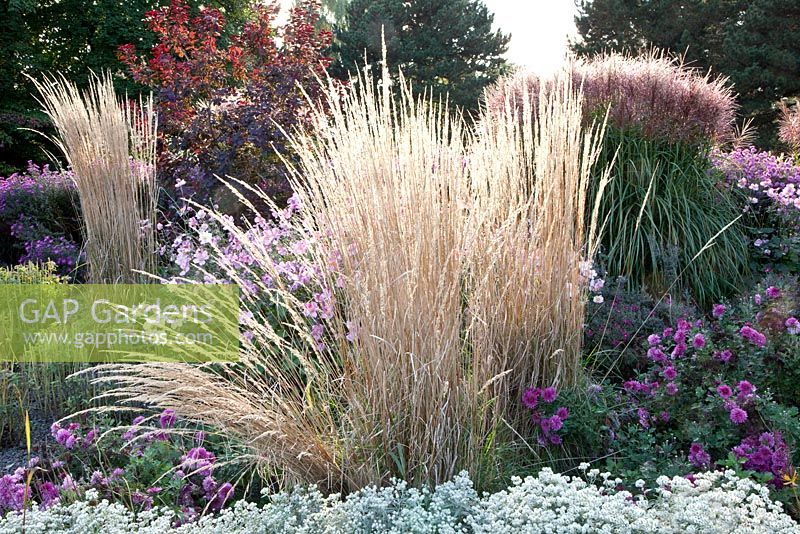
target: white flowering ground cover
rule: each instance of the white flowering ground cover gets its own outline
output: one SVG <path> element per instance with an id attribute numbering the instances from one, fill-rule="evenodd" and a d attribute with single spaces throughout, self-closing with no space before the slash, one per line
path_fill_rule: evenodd
<path id="1" fill-rule="evenodd" d="M 286 533 L 492 533 L 686 533 L 800 533 L 800 526 L 785 514 L 780 503 L 773 503 L 768 497 L 768 489 L 750 480 L 737 478 L 732 471 L 702 473 L 690 480 L 680 477 L 659 479 L 656 489 L 638 485 L 643 495 L 613 489 L 620 481 L 596 470 L 589 471 L 584 478 L 565 476 L 544 468 L 538 476 L 514 480 L 512 487 L 497 493 L 478 496 L 466 472 L 432 491 L 410 488 L 403 481 L 384 488 L 368 487 L 343 499 L 336 495 L 326 497 L 314 488 L 298 488 L 291 492 L 274 495 L 268 504 L 262 506 L 241 501 L 221 513 L 174 529 L 175 514 L 163 508 L 134 514 L 118 503 L 94 502 L 96 494 L 88 492 L 85 500 L 41 510 L 35 507 L 25 514 L 13 513 L 0 521 L 0 534 L 25 532 L 118 534 L 129 533 L 154 534 L 170 531 L 187 534 Z"/>

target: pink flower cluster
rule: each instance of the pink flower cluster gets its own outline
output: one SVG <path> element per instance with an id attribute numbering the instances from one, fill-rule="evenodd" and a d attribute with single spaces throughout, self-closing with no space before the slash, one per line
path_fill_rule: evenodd
<path id="1" fill-rule="evenodd" d="M 92 445 L 98 434 L 98 430 L 95 428 L 90 429 L 85 436 L 81 436 L 80 431 L 80 424 L 76 423 L 70 423 L 64 428 L 57 422 L 52 424 L 50 429 L 52 437 L 62 446 L 67 449 L 73 449 L 79 446 L 85 449 Z"/>
<path id="2" fill-rule="evenodd" d="M 764 347 L 767 340 L 765 335 L 759 332 L 753 328 L 749 325 L 744 325 L 739 331 L 740 335 L 751 343 L 759 347 Z"/>
<path id="3" fill-rule="evenodd" d="M 723 174 L 728 184 L 747 193 L 752 205 L 769 204 L 785 214 L 800 218 L 800 169 L 791 159 L 759 151 L 754 147 L 736 149 L 730 152 L 712 151 L 710 156 L 713 167 Z"/>
<path id="4" fill-rule="evenodd" d="M 529 388 L 524 391 L 522 398 L 522 402 L 525 407 L 533 412 L 531 417 L 534 424 L 536 424 L 541 434 L 538 437 L 538 445 L 545 447 L 550 444 L 557 445 L 562 443 L 562 437 L 557 433 L 563 429 L 564 422 L 569 416 L 569 410 L 566 406 L 561 406 L 555 409 L 553 413 L 549 415 L 540 402 L 544 405 L 552 405 L 555 401 L 558 395 L 557 390 L 554 386 L 543 388 Z"/>
<path id="5" fill-rule="evenodd" d="M 272 287 L 276 281 L 272 277 L 274 273 L 264 268 L 263 261 L 274 261 L 275 269 L 283 284 L 302 301 L 304 314 L 309 320 L 310 335 L 321 351 L 325 348 L 325 322 L 333 317 L 335 300 L 333 290 L 322 285 L 323 275 L 307 258 L 313 244 L 307 239 L 294 235 L 289 220 L 302 208 L 299 199 L 292 195 L 285 209 L 274 213 L 272 221 L 257 216 L 241 236 L 228 231 L 204 210 L 195 211 L 187 207 L 183 211 L 188 229 L 173 238 L 170 247 L 162 247 L 161 254 L 169 257 L 179 270 L 172 282 L 179 283 L 184 277 L 208 283 L 233 283 L 226 273 L 237 272 L 237 281 L 252 300 L 257 299 L 263 288 Z M 240 321 L 245 327 L 253 316 L 252 312 L 244 312 Z M 334 269 L 338 263 L 336 258 L 330 258 L 329 267 Z M 248 339 L 252 338 L 252 332 L 245 329 L 244 336 Z M 229 224 L 234 222 L 229 216 L 224 216 Z M 352 330 L 347 339 L 355 339 Z"/>
<path id="6" fill-rule="evenodd" d="M 738 383 L 736 387 L 737 395 L 734 399 L 734 390 L 726 384 L 720 384 L 717 388 L 717 392 L 724 402 L 724 407 L 729 413 L 730 420 L 735 424 L 740 425 L 746 422 L 748 418 L 748 412 L 741 406 L 752 400 L 756 389 L 749 381 L 743 380 Z"/>

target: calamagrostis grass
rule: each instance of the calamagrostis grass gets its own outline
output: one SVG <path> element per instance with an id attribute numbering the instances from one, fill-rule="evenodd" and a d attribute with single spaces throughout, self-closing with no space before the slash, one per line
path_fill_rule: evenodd
<path id="1" fill-rule="evenodd" d="M 33 80 L 39 93 L 39 102 L 58 133 L 52 140 L 63 153 L 74 173 L 83 216 L 89 277 L 92 282 L 131 282 L 141 279 L 134 271 L 153 271 L 155 266 L 155 222 L 157 191 L 155 164 L 156 150 L 156 115 L 151 96 L 136 103 L 121 99 L 115 94 L 111 74 L 101 77 L 91 76 L 87 90 L 83 91 L 62 76 Z"/>
<path id="2" fill-rule="evenodd" d="M 796 101 L 794 106 L 790 107 L 783 101 L 779 104 L 780 116 L 778 121 L 779 131 L 779 139 L 790 147 L 796 151 L 800 150 L 800 104 Z"/>
<path id="3" fill-rule="evenodd" d="M 608 175 L 601 172 L 595 206 L 587 206 L 587 194 L 592 167 L 600 150 L 604 126 L 583 128 L 582 95 L 575 91 L 568 73 L 563 72 L 538 88 L 538 109 L 532 112 L 530 96 L 521 93 L 521 103 L 509 94 L 501 109 L 482 120 L 470 153 L 470 175 L 473 185 L 473 207 L 468 227 L 477 234 L 468 259 L 469 291 L 467 300 L 474 365 L 478 370 L 486 366 L 491 370 L 475 374 L 485 379 L 509 369 L 513 372 L 495 385 L 497 402 L 518 406 L 521 393 L 528 385 L 574 385 L 579 378 L 586 282 L 581 273 L 588 270 L 598 245 L 597 209 Z"/>
<path id="4" fill-rule="evenodd" d="M 267 246 L 216 212 L 212 216 L 238 239 L 272 281 L 259 283 L 258 293 L 282 303 L 286 316 L 280 335 L 264 316 L 243 316 L 244 328 L 253 333 L 242 344 L 241 360 L 238 364 L 106 366 L 101 381 L 113 381 L 118 388 L 108 394 L 123 402 L 144 402 L 175 409 L 182 416 L 218 427 L 253 448 L 253 457 L 290 481 L 319 482 L 330 488 L 353 489 L 397 475 L 416 484 L 443 482 L 462 469 L 476 470 L 502 438 L 491 438 L 503 420 L 515 423 L 521 387 L 534 383 L 571 385 L 578 376 L 584 293 L 578 265 L 593 252 L 595 233 L 583 227 L 587 182 L 598 136 L 581 128 L 581 101 L 567 78 L 560 76 L 533 120 L 520 124 L 510 111 L 486 122 L 475 136 L 464 131 L 462 119 L 452 117 L 445 106 L 412 97 L 404 83 L 396 94 L 384 69 L 380 88 L 362 77 L 345 90 L 330 84 L 324 105 L 311 104 L 313 129 L 292 133 L 293 150 L 300 158 L 291 168 L 293 185 L 303 206 L 294 230 L 314 242 L 307 267 L 320 274 L 322 288 L 336 292 L 336 315 L 324 324 L 329 334 L 322 346 L 311 337 L 301 301 L 287 287 Z M 232 281 L 242 280 L 243 273 L 218 249 L 214 258 Z M 354 343 L 346 340 L 348 330 L 357 332 Z"/>

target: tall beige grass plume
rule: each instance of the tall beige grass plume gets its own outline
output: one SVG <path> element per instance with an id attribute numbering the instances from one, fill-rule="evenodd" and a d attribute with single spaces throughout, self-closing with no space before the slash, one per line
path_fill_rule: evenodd
<path id="1" fill-rule="evenodd" d="M 557 382 L 568 387 L 580 377 L 579 355 L 585 293 L 579 267 L 593 254 L 594 232 L 584 227 L 586 185 L 599 134 L 581 127 L 580 94 L 562 75 L 534 117 L 521 124 L 510 111 L 486 124 L 475 136 L 442 104 L 414 97 L 403 80 L 393 88 L 385 64 L 379 84 L 364 75 L 344 90 L 330 82 L 324 104 L 311 103 L 313 128 L 291 133 L 297 163 L 290 163 L 292 184 L 303 207 L 292 231 L 313 245 L 303 267 L 320 274 L 320 289 L 335 292 L 334 316 L 323 322 L 327 334 L 323 345 L 312 337 L 303 305 L 281 276 L 280 266 L 264 242 L 218 212 L 210 215 L 236 238 L 264 275 L 250 278 L 253 293 L 281 305 L 285 319 L 277 326 L 246 295 L 243 303 L 258 312 L 243 317 L 243 328 L 252 334 L 242 341 L 241 361 L 237 364 L 105 366 L 101 380 L 117 386 L 107 394 L 121 404 L 142 402 L 175 410 L 185 418 L 215 426 L 252 449 L 249 458 L 288 482 L 317 482 L 331 489 L 356 489 L 368 483 L 384 483 L 395 475 L 420 486 L 446 481 L 463 468 L 475 473 L 494 458 L 495 448 L 513 437 L 502 429 L 518 420 L 519 393 L 526 385 Z M 213 257 L 227 279 L 244 284 L 245 273 L 218 248 Z"/>
<path id="2" fill-rule="evenodd" d="M 31 78 L 39 93 L 39 102 L 55 128 L 57 134 L 51 139 L 63 154 L 74 172 L 84 226 L 86 254 L 90 281 L 97 283 L 140 281 L 144 279 L 136 271 L 153 271 L 155 267 L 155 223 L 157 197 L 156 168 L 156 139 L 157 121 L 152 95 L 132 102 L 115 94 L 111 73 L 100 76 L 91 75 L 87 89 L 83 90 L 63 76 L 45 76 L 40 80 Z"/>

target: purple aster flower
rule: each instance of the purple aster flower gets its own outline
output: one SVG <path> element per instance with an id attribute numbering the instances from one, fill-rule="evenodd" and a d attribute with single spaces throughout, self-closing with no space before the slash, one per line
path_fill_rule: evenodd
<path id="1" fill-rule="evenodd" d="M 647 340 L 650 346 L 654 346 L 659 344 L 661 342 L 661 338 L 656 334 L 652 334 L 648 336 Z"/>
<path id="2" fill-rule="evenodd" d="M 645 428 L 650 428 L 650 415 L 648 411 L 644 408 L 638 408 L 637 413 L 639 420 L 640 425 Z"/>
<path id="3" fill-rule="evenodd" d="M 738 446 L 733 448 L 734 454 L 739 458 L 745 460 L 743 467 L 749 470 L 764 473 L 771 473 L 773 477 L 769 484 L 779 488 L 783 485 L 782 476 L 791 469 L 791 461 L 788 447 L 779 432 L 770 433 L 766 432 L 758 436 L 754 435 L 746 437 Z"/>
<path id="4" fill-rule="evenodd" d="M 761 305 L 762 303 L 762 296 L 759 294 L 755 294 L 757 295 L 754 295 L 753 299 L 756 305 Z"/>
<path id="5" fill-rule="evenodd" d="M 721 385 L 717 387 L 717 389 L 718 394 L 724 399 L 728 399 L 733 395 L 733 391 L 732 390 L 728 385 L 724 384 Z"/>
<path id="6" fill-rule="evenodd" d="M 747 396 L 751 395 L 755 392 L 755 388 L 750 382 L 746 380 L 742 380 L 737 384 L 737 388 L 741 394 Z"/>
<path id="7" fill-rule="evenodd" d="M 557 415 L 554 415 L 549 418 L 550 422 L 550 429 L 555 432 L 559 431 L 563 426 L 563 422 L 562 418 Z"/>
<path id="8" fill-rule="evenodd" d="M 41 508 L 46 509 L 53 505 L 58 503 L 60 494 L 59 490 L 50 480 L 38 485 L 38 491 L 41 498 Z M 2 508 L 1 504 L 0 508 Z"/>
<path id="9" fill-rule="evenodd" d="M 94 428 L 88 432 L 82 443 L 82 448 L 87 448 L 92 444 L 98 433 L 98 428 Z"/>
<path id="10" fill-rule="evenodd" d="M 546 403 L 552 403 L 556 399 L 557 395 L 557 391 L 555 387 L 551 386 L 544 389 L 541 394 L 542 400 Z"/>
<path id="11" fill-rule="evenodd" d="M 673 382 L 669 382 L 666 386 L 666 391 L 668 395 L 673 396 L 678 393 L 678 386 Z"/>
<path id="12" fill-rule="evenodd" d="M 751 327 L 747 325 L 740 328 L 740 335 L 745 339 L 749 341 L 759 347 L 763 347 L 766 343 L 766 337 L 761 333 Z"/>
<path id="13" fill-rule="evenodd" d="M 739 407 L 733 407 L 730 412 L 730 418 L 733 423 L 737 424 L 743 424 L 748 418 L 747 412 Z"/>
<path id="14" fill-rule="evenodd" d="M 690 445 L 689 460 L 694 467 L 701 468 L 705 468 L 709 467 L 710 461 L 710 455 L 705 451 L 703 446 L 699 443 L 695 442 Z"/>
<path id="15" fill-rule="evenodd" d="M 658 363 L 662 362 L 666 360 L 666 356 L 662 350 L 658 347 L 650 347 L 648 350 L 648 357 L 653 361 Z"/>
<path id="16" fill-rule="evenodd" d="M 673 366 L 669 366 L 664 369 L 662 375 L 663 373 L 664 378 L 670 381 L 674 380 L 677 376 L 677 372 Z"/>
<path id="17" fill-rule="evenodd" d="M 562 420 L 566 420 L 569 416 L 569 409 L 566 407 L 560 407 L 556 410 L 555 415 L 556 415 Z"/>
<path id="18" fill-rule="evenodd" d="M 90 481 L 91 486 L 103 486 L 107 484 L 107 480 L 106 479 L 101 471 L 95 470 L 92 474 Z"/>
<path id="19" fill-rule="evenodd" d="M 715 357 L 721 361 L 725 363 L 727 363 L 732 359 L 733 355 L 732 351 L 728 349 L 726 349 L 722 351 L 716 351 L 715 353 Z"/>
<path id="20" fill-rule="evenodd" d="M 522 398 L 522 402 L 525 407 L 529 409 L 535 409 L 538 403 L 538 399 L 541 393 L 540 388 L 536 388 L 528 387 L 524 392 Z"/>
<path id="21" fill-rule="evenodd" d="M 794 317 L 790 317 L 785 321 L 785 325 L 788 333 L 795 335 L 800 334 L 800 321 Z"/>
<path id="22" fill-rule="evenodd" d="M 694 336 L 693 341 L 693 345 L 695 349 L 701 349 L 705 346 L 706 342 L 705 337 L 700 333 L 699 333 Z"/>
<path id="23" fill-rule="evenodd" d="M 218 511 L 224 506 L 225 502 L 229 499 L 233 492 L 233 487 L 230 483 L 226 482 L 221 485 L 217 491 L 216 495 L 213 499 L 209 504 L 209 508 L 213 511 Z"/>
<path id="24" fill-rule="evenodd" d="M 165 409 L 160 416 L 159 420 L 161 429 L 170 428 L 174 425 L 176 419 L 175 411 L 171 409 Z"/>
<path id="25" fill-rule="evenodd" d="M 781 290 L 773 286 L 771 286 L 766 289 L 765 293 L 767 297 L 771 299 L 775 299 L 780 298 L 781 294 Z"/>
<path id="26" fill-rule="evenodd" d="M 714 304 L 712 309 L 712 313 L 713 317 L 718 318 L 722 317 L 726 311 L 727 309 L 725 305 L 721 304 Z"/>

